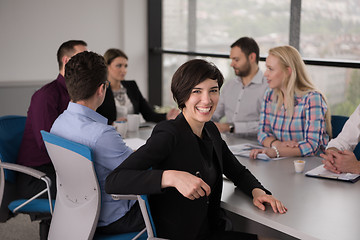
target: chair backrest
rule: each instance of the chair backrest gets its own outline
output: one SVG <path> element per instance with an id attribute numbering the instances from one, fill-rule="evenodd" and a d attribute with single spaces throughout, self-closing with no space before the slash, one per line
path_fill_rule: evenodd
<path id="1" fill-rule="evenodd" d="M 84 145 L 77 143 L 68 140 L 47 132 L 41 131 L 47 150 L 56 171 L 57 179 L 57 193 L 55 206 L 49 233 L 49 239 L 92 239 L 95 231 L 99 216 L 101 203 L 101 196 L 100 189 L 92 160 L 92 153 L 90 148 Z"/>
<path id="2" fill-rule="evenodd" d="M 4 116 L 0 117 L 0 161 L 2 162 L 15 163 L 17 158 L 24 131 L 25 126 L 26 118 L 25 116 L 14 116 L 8 115 L 10 116 Z M 15 173 L 12 171 L 6 170 L 0 175 L 4 175 L 5 179 L 8 181 L 15 182 Z"/>
<path id="3" fill-rule="evenodd" d="M 344 125 L 348 119 L 348 117 L 347 116 L 333 115 L 331 116 L 332 132 L 332 138 L 336 138 L 338 135 L 342 130 Z M 358 160 L 360 157 L 360 144 L 357 144 L 357 145 L 353 151 L 357 158 Z"/>
<path id="4" fill-rule="evenodd" d="M 0 162 L 7 163 L 15 163 L 18 155 L 18 153 L 22 139 L 25 126 L 26 118 L 25 116 L 13 116 L 9 115 L 0 117 Z M 15 184 L 15 172 L 2 167 L 0 167 L 0 222 L 5 222 L 9 218 L 9 214 L 8 205 L 14 198 L 16 193 Z M 5 180 L 7 184 L 5 188 Z"/>
<path id="5" fill-rule="evenodd" d="M 336 138 L 341 131 L 345 123 L 348 119 L 348 117 L 344 116 L 337 115 L 333 115 L 331 116 L 332 134 L 332 138 Z"/>

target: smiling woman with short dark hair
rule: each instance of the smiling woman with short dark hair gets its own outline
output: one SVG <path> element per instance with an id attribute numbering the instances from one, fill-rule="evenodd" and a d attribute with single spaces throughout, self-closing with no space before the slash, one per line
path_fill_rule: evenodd
<path id="1" fill-rule="evenodd" d="M 210 121 L 219 100 L 219 91 L 224 77 L 215 65 L 204 60 L 196 59 L 184 63 L 174 74 L 171 87 L 174 98 L 182 112 L 176 119 L 162 122 L 157 125 L 147 143 L 130 156 L 106 178 L 106 192 L 117 194 L 148 194 L 152 214 L 159 237 L 171 239 L 257 239 L 257 235 L 235 232 L 225 232 L 224 223 L 220 216 L 220 202 L 222 190 L 222 178 L 223 174 L 248 195 L 253 198 L 254 205 L 265 211 L 264 201 L 270 203 L 275 212 L 285 213 L 286 209 L 281 202 L 274 198 L 243 165 L 241 165 L 222 139 L 218 130 L 214 123 Z"/>

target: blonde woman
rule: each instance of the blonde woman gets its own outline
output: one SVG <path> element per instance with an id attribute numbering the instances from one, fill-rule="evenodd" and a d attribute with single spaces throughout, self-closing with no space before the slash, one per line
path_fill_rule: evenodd
<path id="1" fill-rule="evenodd" d="M 306 71 L 304 63 L 298 51 L 294 48 L 290 46 L 282 46 L 269 49 L 269 55 L 266 60 L 266 70 L 264 75 L 267 79 L 269 87 L 265 94 L 260 117 L 260 121 L 258 135 L 258 141 L 267 148 L 263 149 L 251 150 L 250 158 L 256 159 L 258 153 L 264 153 L 270 157 L 310 156 L 316 154 L 322 145 L 327 145 L 331 132 L 330 114 L 325 97 L 320 91 L 316 89 Z"/>

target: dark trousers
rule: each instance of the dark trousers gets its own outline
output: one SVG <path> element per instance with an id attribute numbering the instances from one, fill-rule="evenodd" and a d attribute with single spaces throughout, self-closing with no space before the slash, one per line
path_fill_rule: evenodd
<path id="1" fill-rule="evenodd" d="M 46 185 L 44 181 L 33 177 L 29 175 L 21 173 L 17 173 L 16 181 L 17 195 L 20 198 L 30 198 L 46 188 Z M 50 189 L 51 193 L 51 198 L 54 199 L 56 198 L 56 175 L 55 170 L 51 162 L 47 164 L 35 167 L 31 167 L 33 168 L 40 171 L 45 173 L 51 180 L 51 185 Z M 45 194 L 41 195 L 41 198 L 47 198 L 48 196 L 46 192 Z"/>
<path id="2" fill-rule="evenodd" d="M 101 234 L 116 234 L 140 231 L 145 228 L 145 224 L 142 215 L 139 204 L 137 201 L 126 214 L 122 217 L 116 221 L 106 226 L 98 227 L 97 228 L 96 233 Z"/>

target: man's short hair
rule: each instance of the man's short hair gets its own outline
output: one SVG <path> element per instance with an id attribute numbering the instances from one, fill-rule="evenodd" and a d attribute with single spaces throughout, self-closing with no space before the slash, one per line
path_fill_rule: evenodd
<path id="1" fill-rule="evenodd" d="M 63 66 L 62 58 L 66 55 L 66 56 L 71 57 L 75 52 L 75 51 L 74 47 L 78 45 L 87 46 L 87 44 L 85 41 L 81 40 L 69 40 L 69 41 L 62 43 L 57 52 L 57 59 L 59 67 L 59 70 L 61 70 Z"/>
<path id="2" fill-rule="evenodd" d="M 243 37 L 239 39 L 232 44 L 231 47 L 232 48 L 236 46 L 240 48 L 243 53 L 248 57 L 251 53 L 255 53 L 256 55 L 256 61 L 258 64 L 259 60 L 259 47 L 255 40 L 253 38 L 247 37 Z"/>
<path id="3" fill-rule="evenodd" d="M 100 85 L 105 83 L 107 79 L 107 68 L 103 57 L 97 53 L 85 51 L 77 54 L 71 58 L 65 66 L 65 80 L 68 92 L 72 101 L 76 102 L 80 100 L 86 100 L 93 96 Z"/>

